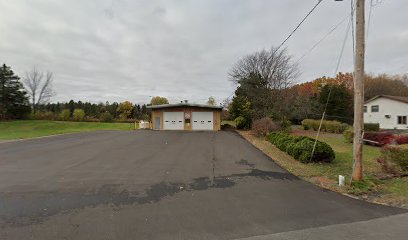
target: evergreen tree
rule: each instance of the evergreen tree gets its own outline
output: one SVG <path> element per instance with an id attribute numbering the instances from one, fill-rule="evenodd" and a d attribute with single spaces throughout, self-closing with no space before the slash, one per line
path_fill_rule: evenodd
<path id="1" fill-rule="evenodd" d="M 337 85 L 335 84 L 327 84 L 322 87 L 319 98 L 319 102 L 323 107 L 325 105 L 331 88 L 331 92 L 327 107 L 326 115 L 326 119 L 331 120 L 337 120 L 343 122 L 351 122 L 353 117 L 353 98 L 350 92 L 349 92 L 344 84 Z"/>
<path id="2" fill-rule="evenodd" d="M 15 75 L 11 68 L 3 64 L 0 68 L 0 120 L 9 119 L 19 119 L 24 117 L 30 110 L 28 103 L 28 99 L 27 94 L 22 84 L 19 80 L 21 79 L 16 75 Z"/>

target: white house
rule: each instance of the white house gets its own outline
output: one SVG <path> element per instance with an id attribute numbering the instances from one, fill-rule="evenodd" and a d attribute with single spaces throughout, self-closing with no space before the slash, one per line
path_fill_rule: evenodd
<path id="1" fill-rule="evenodd" d="M 364 123 L 379 123 L 381 129 L 408 129 L 407 119 L 408 113 L 408 97 L 393 96 L 385 95 L 379 95 L 366 101 L 364 107 Z"/>

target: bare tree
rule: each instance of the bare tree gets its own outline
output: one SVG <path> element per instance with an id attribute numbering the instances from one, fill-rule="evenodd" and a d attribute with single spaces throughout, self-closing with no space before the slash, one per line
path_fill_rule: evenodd
<path id="1" fill-rule="evenodd" d="M 53 73 L 48 71 L 45 74 L 34 67 L 31 71 L 25 73 L 24 82 L 31 101 L 31 106 L 34 114 L 37 110 L 39 105 L 49 102 L 50 98 L 55 95 L 52 85 L 53 81 Z"/>
<path id="2" fill-rule="evenodd" d="M 238 61 L 233 67 L 229 74 L 232 81 L 238 84 L 243 79 L 247 79 L 252 73 L 260 76 L 263 85 L 269 89 L 285 89 L 294 83 L 294 82 L 299 75 L 298 65 L 292 62 L 292 56 L 287 54 L 286 49 L 278 50 L 272 47 L 269 51 L 263 50 L 246 56 Z"/>
<path id="3" fill-rule="evenodd" d="M 241 59 L 234 65 L 229 74 L 231 81 L 238 85 L 235 95 L 242 95 L 248 98 L 251 103 L 252 109 L 252 116 L 254 119 L 272 115 L 277 118 L 285 117 L 288 107 L 285 100 L 287 93 L 286 89 L 293 85 L 299 74 L 298 66 L 292 60 L 292 56 L 288 54 L 286 50 L 278 50 L 272 47 L 270 50 L 263 50 L 246 56 Z"/>
<path id="4" fill-rule="evenodd" d="M 213 106 L 215 106 L 216 105 L 216 101 L 214 97 L 212 96 L 211 95 L 208 99 L 207 104 Z"/>

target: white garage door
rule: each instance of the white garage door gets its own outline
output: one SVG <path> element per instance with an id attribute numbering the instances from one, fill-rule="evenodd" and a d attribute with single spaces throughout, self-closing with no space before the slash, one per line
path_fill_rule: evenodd
<path id="1" fill-rule="evenodd" d="M 163 112 L 163 129 L 166 130 L 184 130 L 184 113 L 182 112 Z"/>
<path id="2" fill-rule="evenodd" d="M 213 130 L 213 112 L 192 112 L 192 129 L 195 130 Z"/>

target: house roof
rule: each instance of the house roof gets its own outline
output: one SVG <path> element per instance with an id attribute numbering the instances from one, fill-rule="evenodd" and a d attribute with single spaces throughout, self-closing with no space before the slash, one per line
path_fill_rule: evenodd
<path id="1" fill-rule="evenodd" d="M 222 110 L 223 107 L 221 106 L 215 106 L 202 104 L 184 103 L 180 103 L 176 104 L 169 104 L 155 105 L 147 106 L 147 108 L 154 109 L 172 108 L 181 107 L 195 107 L 213 109 Z"/>
<path id="2" fill-rule="evenodd" d="M 408 97 L 397 96 L 385 95 L 378 95 L 366 101 L 365 103 L 368 103 L 382 97 L 385 98 L 406 103 L 408 103 Z"/>

